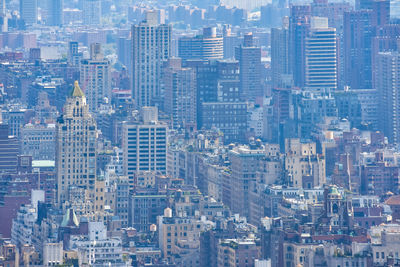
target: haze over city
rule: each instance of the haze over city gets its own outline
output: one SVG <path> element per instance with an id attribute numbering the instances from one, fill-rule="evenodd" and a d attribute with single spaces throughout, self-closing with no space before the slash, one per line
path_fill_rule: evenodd
<path id="1" fill-rule="evenodd" d="M 400 265 L 400 0 L 14 0 L 0 0 L 0 267 L 38 266 L 201 267 L 393 267 Z"/>

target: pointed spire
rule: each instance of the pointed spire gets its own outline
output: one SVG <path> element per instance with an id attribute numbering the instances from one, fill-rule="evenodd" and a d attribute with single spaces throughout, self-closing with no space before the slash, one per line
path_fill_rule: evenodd
<path id="1" fill-rule="evenodd" d="M 74 86 L 71 96 L 74 97 L 83 97 L 85 96 L 83 92 L 79 86 L 79 85 L 78 81 L 76 81 L 74 82 Z"/>

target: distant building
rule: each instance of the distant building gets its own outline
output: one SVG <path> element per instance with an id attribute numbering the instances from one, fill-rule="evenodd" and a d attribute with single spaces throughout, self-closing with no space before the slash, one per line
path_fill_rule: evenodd
<path id="1" fill-rule="evenodd" d="M 99 109 L 101 104 L 105 103 L 106 98 L 109 102 L 111 99 L 111 69 L 110 62 L 106 59 L 105 59 L 101 50 L 101 45 L 97 43 L 90 45 L 90 59 L 86 59 L 81 61 L 80 68 L 80 83 L 85 94 L 87 99 L 87 103 L 91 112 L 95 112 Z"/>
<path id="2" fill-rule="evenodd" d="M 37 23 L 38 17 L 38 0 L 21 0 L 19 1 L 20 7 L 20 12 L 21 18 L 25 23 L 27 25 L 32 25 Z"/>
<path id="3" fill-rule="evenodd" d="M 83 20 L 83 24 L 86 25 L 99 25 L 101 22 L 101 1 L 99 0 L 83 0 L 82 3 L 82 9 L 83 15 L 82 13 Z"/>
<path id="4" fill-rule="evenodd" d="M 31 155 L 33 160 L 55 160 L 56 129 L 54 124 L 46 125 L 37 125 L 27 124 L 22 128 L 21 133 L 21 153 L 24 155 Z"/>
<path id="5" fill-rule="evenodd" d="M 68 200 L 68 191 L 71 186 L 75 186 L 87 189 L 94 189 L 96 178 L 96 150 L 97 132 L 95 120 L 89 112 L 89 107 L 86 102 L 86 98 L 76 81 L 71 94 L 68 98 L 65 105 L 63 114 L 58 120 L 56 128 L 57 133 L 56 148 L 57 192 L 57 201 L 59 206 Z"/>
<path id="6" fill-rule="evenodd" d="M 311 89 L 315 89 L 319 90 L 324 89 L 336 90 L 338 82 L 337 59 L 337 45 L 336 28 L 328 28 L 328 18 L 312 17 L 311 20 L 311 24 L 310 33 L 306 40 L 306 81 L 305 86 Z"/>
<path id="7" fill-rule="evenodd" d="M 48 4 L 47 25 L 52 26 L 62 26 L 63 22 L 63 0 L 51 0 L 53 1 L 48 1 Z"/>
<path id="8" fill-rule="evenodd" d="M 397 78 L 400 73 L 400 53 L 396 52 L 384 52 L 378 54 L 376 62 L 376 76 L 375 80 L 379 103 L 378 114 L 381 114 L 379 122 L 379 127 L 388 138 L 389 142 L 398 145 L 400 144 L 400 117 L 397 115 L 400 108 L 396 99 L 399 97 L 399 90 L 400 82 Z"/>
<path id="9" fill-rule="evenodd" d="M 223 37 L 217 35 L 215 27 L 207 27 L 203 29 L 203 35 L 199 35 L 194 37 L 183 37 L 179 39 L 178 44 L 178 51 L 179 57 L 184 60 L 193 59 L 222 59 L 224 51 L 223 50 Z"/>
<path id="10" fill-rule="evenodd" d="M 0 172 L 16 172 L 17 170 L 18 158 L 19 150 L 18 143 L 18 139 L 12 136 L 9 136 L 9 132 L 8 125 L 2 124 L 0 124 Z"/>
<path id="11" fill-rule="evenodd" d="M 184 129 L 192 130 L 196 129 L 196 121 L 197 117 L 196 112 L 196 78 L 195 71 L 190 68 L 182 68 L 180 59 L 170 59 L 163 72 L 163 79 L 165 99 L 164 100 L 164 109 L 171 119 L 173 129 L 183 128 Z"/>
<path id="12" fill-rule="evenodd" d="M 166 174 L 167 125 L 158 121 L 158 112 L 156 107 L 144 107 L 142 110 L 142 118 L 134 122 L 125 122 L 123 125 L 122 134 L 123 158 L 124 174 L 128 177 L 131 188 L 133 187 L 135 174 L 141 171 L 152 171 Z"/>
<path id="13" fill-rule="evenodd" d="M 164 24 L 158 24 L 158 17 L 156 12 L 148 11 L 146 14 L 146 19 L 138 25 L 132 25 L 132 45 L 133 57 L 132 62 L 133 66 L 132 70 L 133 72 L 131 77 L 133 82 L 132 90 L 137 107 L 141 107 L 155 105 L 154 101 L 157 102 L 157 98 L 161 97 L 160 86 L 159 82 L 161 77 L 161 62 L 169 58 L 171 50 L 171 26 Z M 151 47 L 148 43 L 152 43 Z"/>

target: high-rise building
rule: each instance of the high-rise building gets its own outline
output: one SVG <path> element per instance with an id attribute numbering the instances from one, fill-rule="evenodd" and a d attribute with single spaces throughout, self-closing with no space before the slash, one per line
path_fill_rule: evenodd
<path id="1" fill-rule="evenodd" d="M 100 106 L 104 101 L 105 98 L 110 99 L 111 95 L 111 81 L 110 62 L 106 59 L 105 59 L 101 50 L 101 45 L 97 43 L 90 45 L 90 59 L 86 59 L 81 61 L 80 70 L 80 79 L 83 90 L 86 96 L 88 105 L 91 112 L 95 112 Z"/>
<path id="2" fill-rule="evenodd" d="M 47 25 L 52 26 L 62 26 L 63 22 L 63 0 L 52 0 L 48 1 L 48 12 Z"/>
<path id="3" fill-rule="evenodd" d="M 7 124 L 0 124 L 0 172 L 16 172 L 17 168 L 19 148 L 18 139 L 13 136 L 9 136 L 9 128 Z"/>
<path id="4" fill-rule="evenodd" d="M 372 88 L 376 88 L 375 80 L 376 74 L 376 58 L 379 52 L 386 52 L 397 51 L 400 47 L 399 39 L 400 33 L 400 24 L 388 24 L 377 28 L 375 36 L 372 40 L 372 58 L 371 62 L 373 67 L 372 69 L 373 73 L 373 79 Z"/>
<path id="5" fill-rule="evenodd" d="M 290 70 L 293 75 L 294 86 L 303 87 L 305 84 L 305 63 L 306 59 L 305 56 L 305 52 L 306 38 L 307 38 L 310 26 L 311 8 L 309 5 L 292 5 L 290 9 L 289 34 L 290 50 L 289 49 L 290 66 Z"/>
<path id="6" fill-rule="evenodd" d="M 164 111 L 170 116 L 172 124 L 172 128 L 176 129 L 180 128 L 189 129 L 196 129 L 196 78 L 195 71 L 190 68 L 182 68 L 181 63 L 181 59 L 177 58 L 170 58 L 163 72 L 163 81 L 165 93 Z"/>
<path id="7" fill-rule="evenodd" d="M 82 4 L 83 18 L 83 24 L 86 25 L 97 25 L 101 23 L 101 0 L 83 0 Z"/>
<path id="8" fill-rule="evenodd" d="M 124 173 L 129 179 L 130 186 L 134 185 L 134 178 L 138 173 L 147 171 L 158 172 L 162 174 L 166 174 L 166 171 L 167 125 L 158 121 L 158 112 L 157 107 L 143 107 L 141 111 L 141 116 L 136 121 L 130 122 L 125 122 L 123 125 L 123 142 L 123 163 Z"/>
<path id="9" fill-rule="evenodd" d="M 178 44 L 178 51 L 179 57 L 184 60 L 193 59 L 222 59 L 224 55 L 224 50 L 223 45 L 224 41 L 222 36 L 217 35 L 215 27 L 204 27 L 203 30 L 203 35 L 198 35 L 194 37 L 183 37 L 179 39 Z"/>
<path id="10" fill-rule="evenodd" d="M 96 155 L 97 129 L 95 121 L 89 111 L 89 107 L 86 101 L 86 97 L 76 81 L 73 89 L 71 95 L 67 98 L 63 114 L 58 120 L 56 128 L 56 159 L 57 181 L 57 196 L 58 204 L 61 205 L 68 200 L 68 192 L 71 187 L 79 187 L 85 189 L 94 189 L 96 178 Z"/>
<path id="11" fill-rule="evenodd" d="M 287 26 L 283 25 L 283 28 L 271 28 L 271 64 L 272 80 L 272 84 L 273 88 L 281 87 L 285 87 L 285 85 L 290 85 L 292 79 L 290 74 L 289 63 L 289 31 Z"/>
<path id="12" fill-rule="evenodd" d="M 358 11 L 345 12 L 344 19 L 344 63 L 345 84 L 354 89 L 363 89 L 372 87 L 371 51 L 371 45 L 374 29 L 372 23 L 372 10 L 360 10 Z"/>
<path id="13" fill-rule="evenodd" d="M 19 1 L 20 5 L 20 14 L 21 18 L 25 23 L 27 25 L 32 25 L 37 23 L 38 15 L 38 0 L 21 0 Z"/>
<path id="14" fill-rule="evenodd" d="M 250 33 L 245 35 L 244 40 L 244 44 L 240 46 L 235 49 L 235 57 L 239 62 L 239 72 L 240 88 L 241 92 L 246 100 L 253 100 L 257 97 L 263 96 L 263 89 L 261 81 L 261 48 L 254 46 L 253 41 L 253 37 L 252 33 Z"/>
<path id="15" fill-rule="evenodd" d="M 311 24 L 310 33 L 306 40 L 306 87 L 313 89 L 330 89 L 337 90 L 337 49 L 336 28 L 328 28 L 328 18 L 312 17 L 311 20 Z"/>
<path id="16" fill-rule="evenodd" d="M 81 52 L 80 54 L 79 51 L 79 46 L 78 42 L 72 41 L 68 43 L 68 53 L 67 55 L 68 59 L 68 63 L 73 66 L 79 66 L 82 56 Z"/>
<path id="17" fill-rule="evenodd" d="M 160 89 L 161 67 L 163 61 L 169 58 L 171 47 L 171 26 L 169 25 L 157 23 L 158 19 L 157 13 L 153 11 L 149 11 L 146 14 L 146 19 L 138 25 L 132 25 L 132 47 L 133 51 L 132 66 L 133 93 L 136 104 L 138 107 L 149 106 L 153 105 L 161 95 Z"/>
<path id="18" fill-rule="evenodd" d="M 400 107 L 397 100 L 400 96 L 398 88 L 400 87 L 400 81 L 399 77 L 400 73 L 400 52 L 383 52 L 378 54 L 376 61 L 376 69 L 375 78 L 376 88 L 378 92 L 378 97 L 379 101 L 378 108 L 379 106 L 378 114 L 380 114 L 379 127 L 388 138 L 390 143 L 399 144 L 400 140 L 400 116 L 398 115 L 400 111 Z"/>
<path id="19" fill-rule="evenodd" d="M 260 164 L 260 161 L 265 157 L 265 152 L 262 148 L 257 148 L 253 149 L 248 147 L 237 147 L 229 151 L 228 157 L 231 163 L 231 189 L 232 201 L 230 209 L 234 212 L 240 212 L 244 216 L 249 217 L 249 200 L 250 186 L 251 182 L 256 180 L 256 173 Z"/>

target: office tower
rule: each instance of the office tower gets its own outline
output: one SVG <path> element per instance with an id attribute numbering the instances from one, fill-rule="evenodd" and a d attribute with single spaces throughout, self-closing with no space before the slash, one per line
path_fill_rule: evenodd
<path id="1" fill-rule="evenodd" d="M 241 92 L 246 100 L 253 100 L 257 97 L 263 96 L 263 88 L 261 82 L 261 47 L 255 47 L 253 43 L 253 37 L 252 33 L 250 33 L 245 35 L 244 40 L 244 44 L 240 46 L 235 49 L 235 57 L 239 62 L 239 70 L 240 88 Z"/>
<path id="2" fill-rule="evenodd" d="M 373 11 L 372 20 L 372 25 L 375 26 L 382 26 L 390 23 L 391 4 L 390 0 L 356 0 L 356 10 L 371 10 Z"/>
<path id="3" fill-rule="evenodd" d="M 371 43 L 374 30 L 372 24 L 372 10 L 361 10 L 357 11 L 345 12 L 344 21 L 344 41 L 345 77 L 345 83 L 354 89 L 360 89 L 371 88 L 372 84 L 371 55 Z"/>
<path id="4" fill-rule="evenodd" d="M 32 25 L 37 23 L 38 15 L 38 0 L 21 0 L 19 1 L 20 5 L 20 14 L 21 18 L 25 23 L 27 25 Z"/>
<path id="5" fill-rule="evenodd" d="M 273 88 L 282 87 L 286 87 L 285 85 L 291 85 L 292 76 L 290 75 L 289 62 L 289 31 L 288 27 L 284 25 L 282 28 L 271 28 L 271 60 L 272 84 Z"/>
<path id="6" fill-rule="evenodd" d="M 164 106 L 165 112 L 170 116 L 172 123 L 172 128 L 177 129 L 181 128 L 189 130 L 196 129 L 196 78 L 195 71 L 190 68 L 182 68 L 181 59 L 177 58 L 170 58 L 163 72 L 163 81 L 165 93 Z"/>
<path id="7" fill-rule="evenodd" d="M 123 150 L 123 162 L 124 174 L 129 177 L 129 182 L 131 189 L 134 184 L 135 176 L 143 172 L 149 171 L 164 174 L 166 173 L 166 155 L 167 142 L 166 138 L 167 130 L 167 125 L 158 121 L 158 112 L 157 107 L 142 107 L 141 112 L 141 116 L 134 121 L 124 123 L 123 126 L 122 140 Z"/>
<path id="8" fill-rule="evenodd" d="M 204 27 L 203 30 L 203 35 L 198 35 L 194 37 L 183 37 L 179 39 L 178 44 L 178 51 L 179 57 L 184 60 L 193 59 L 222 59 L 224 51 L 223 48 L 223 37 L 217 35 L 215 27 Z"/>
<path id="9" fill-rule="evenodd" d="M 83 0 L 82 4 L 83 18 L 83 24 L 86 25 L 99 25 L 101 22 L 101 0 Z"/>
<path id="10" fill-rule="evenodd" d="M 380 113 L 379 128 L 387 137 L 390 143 L 393 143 L 397 145 L 400 143 L 400 116 L 398 115 L 400 111 L 400 107 L 398 103 L 400 96 L 398 88 L 400 88 L 400 82 L 399 78 L 400 72 L 400 56 L 399 52 L 383 52 L 378 54 L 376 61 L 376 74 L 375 79 L 379 102 L 378 107 L 378 115 Z"/>
<path id="11" fill-rule="evenodd" d="M 19 149 L 19 144 L 17 138 L 13 136 L 9 136 L 9 128 L 7 124 L 0 124 L 0 173 L 5 172 L 16 172 L 17 168 Z"/>
<path id="12" fill-rule="evenodd" d="M 306 87 L 313 89 L 328 89 L 337 90 L 337 47 L 336 28 L 328 28 L 328 19 L 319 17 L 311 17 L 311 26 L 309 36 L 306 40 Z"/>
<path id="13" fill-rule="evenodd" d="M 47 25 L 52 26 L 62 26 L 63 22 L 63 0 L 49 0 L 48 3 L 48 12 Z"/>
<path id="14" fill-rule="evenodd" d="M 220 130 L 223 134 L 223 143 L 228 144 L 234 142 L 246 142 L 246 135 L 248 115 L 248 108 L 241 91 L 240 80 L 239 62 L 234 60 L 220 60 L 216 62 L 216 71 L 215 84 L 207 84 L 213 87 L 209 88 L 209 90 L 207 98 L 202 98 L 200 120 L 202 129 L 211 129 L 215 128 Z M 209 76 L 214 79 L 213 75 Z"/>
<path id="15" fill-rule="evenodd" d="M 97 43 L 95 44 L 91 44 L 90 49 L 90 59 L 86 59 L 81 61 L 80 68 L 80 79 L 83 91 L 84 91 L 86 96 L 88 105 L 91 112 L 97 111 L 101 104 L 105 102 L 106 97 L 109 101 L 111 97 L 111 79 L 110 62 L 106 59 L 105 59 L 101 50 L 101 45 Z"/>
<path id="16" fill-rule="evenodd" d="M 202 117 L 203 103 L 208 102 L 216 102 L 218 93 L 217 88 L 217 80 L 218 76 L 217 69 L 217 65 L 215 61 L 201 60 L 189 60 L 185 62 L 185 67 L 191 68 L 195 71 L 196 75 L 196 101 L 197 105 L 196 109 L 197 117 L 197 128 L 200 129 L 203 127 Z"/>
<path id="17" fill-rule="evenodd" d="M 89 107 L 86 102 L 86 97 L 76 81 L 73 89 L 64 106 L 63 114 L 58 120 L 56 128 L 56 159 L 57 181 L 57 199 L 60 206 L 68 199 L 68 192 L 71 187 L 76 187 L 86 189 L 94 189 L 96 178 L 96 155 L 97 129 L 95 121 L 89 111 Z"/>
<path id="18" fill-rule="evenodd" d="M 302 87 L 305 85 L 305 46 L 306 38 L 308 34 L 310 25 L 311 7 L 308 5 L 292 5 L 290 9 L 289 31 L 290 45 L 289 55 L 290 61 L 290 70 L 293 75 L 293 78 L 295 86 Z"/>
<path id="19" fill-rule="evenodd" d="M 337 54 L 338 84 L 338 88 L 343 88 L 344 84 L 344 42 L 343 33 L 344 13 L 353 10 L 352 5 L 348 2 L 334 2 L 326 0 L 314 0 L 311 7 L 312 16 L 323 17 L 327 17 L 328 21 L 329 27 L 336 29 L 337 43 Z"/>
<path id="20" fill-rule="evenodd" d="M 161 95 L 159 81 L 161 77 L 161 67 L 162 61 L 166 60 L 170 57 L 171 43 L 171 25 L 158 24 L 157 12 L 149 11 L 146 14 L 146 20 L 142 21 L 139 25 L 133 25 L 132 28 L 132 67 L 133 93 L 136 104 L 138 107 L 149 106 L 153 105 Z"/>

